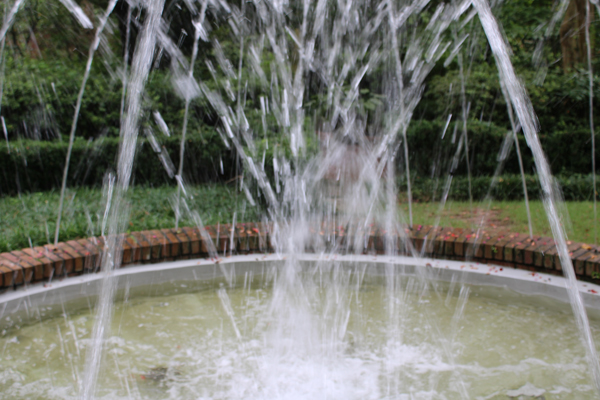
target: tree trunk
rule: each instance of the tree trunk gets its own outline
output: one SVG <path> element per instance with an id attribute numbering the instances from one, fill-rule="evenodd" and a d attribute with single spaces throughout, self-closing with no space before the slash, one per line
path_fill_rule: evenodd
<path id="1" fill-rule="evenodd" d="M 587 55 L 585 37 L 586 11 L 586 2 L 589 0 L 571 0 L 560 27 L 560 41 L 561 45 L 563 70 L 567 71 L 578 65 L 587 61 Z M 590 20 L 593 19 L 593 8 L 590 7 Z"/>

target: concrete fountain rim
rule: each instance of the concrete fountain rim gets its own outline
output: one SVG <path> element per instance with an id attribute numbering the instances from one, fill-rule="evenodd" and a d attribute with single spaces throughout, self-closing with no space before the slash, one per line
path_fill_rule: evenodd
<path id="1" fill-rule="evenodd" d="M 378 272 L 383 274 L 384 266 L 393 265 L 401 274 L 411 276 L 416 274 L 419 268 L 429 277 L 435 280 L 489 286 L 504 287 L 526 295 L 541 295 L 568 303 L 567 282 L 565 278 L 543 273 L 532 272 L 489 264 L 428 258 L 417 258 L 404 256 L 320 254 L 302 253 L 293 255 L 256 253 L 252 254 L 230 256 L 216 260 L 203 258 L 138 265 L 113 271 L 112 276 L 118 279 L 120 288 L 159 284 L 167 282 L 182 282 L 192 279 L 205 280 L 223 276 L 222 267 L 232 265 L 238 275 L 250 269 L 264 268 L 264 263 L 280 262 L 289 257 L 294 257 L 300 261 L 335 261 L 345 263 L 359 262 L 381 267 Z M 97 296 L 105 273 L 81 275 L 45 283 L 40 282 L 7 292 L 0 296 L 0 314 L 4 317 L 20 312 L 25 308 L 48 307 L 62 302 Z M 578 287 L 586 306 L 592 309 L 600 310 L 600 285 L 578 280 Z M 198 278 L 197 272 L 203 274 Z"/>
<path id="2" fill-rule="evenodd" d="M 503 279 L 516 279 L 520 282 L 547 283 L 549 288 L 566 287 L 553 239 L 516 233 L 483 230 L 479 232 L 473 230 L 416 225 L 393 234 L 401 234 L 424 258 L 405 257 L 400 246 L 400 254 L 391 262 L 396 264 L 430 266 L 438 270 L 443 263 L 445 269 L 472 272 L 482 280 Z M 168 229 L 134 232 L 121 235 L 123 245 L 120 268 L 114 272 L 116 276 L 152 271 L 164 270 L 191 263 L 204 266 L 217 264 L 209 259 L 206 240 L 210 238 L 219 253 L 230 255 L 219 259 L 219 263 L 246 262 L 265 257 L 270 260 L 277 257 L 271 239 L 272 225 L 260 223 L 238 223 L 233 228 L 230 224 L 207 226 L 204 238 L 198 228 L 183 227 L 178 229 Z M 98 274 L 102 260 L 105 238 L 93 237 L 15 251 L 0 254 L 0 305 L 17 295 L 27 296 L 38 290 L 61 287 L 76 282 L 90 282 L 98 280 L 102 274 Z M 342 227 L 320 227 L 312 229 L 333 252 L 328 255 L 341 260 L 384 260 L 384 238 L 387 232 L 373 225 L 364 234 L 364 255 L 337 254 L 334 250 L 342 248 L 341 244 L 353 240 Z M 600 247 L 568 241 L 569 248 L 579 281 L 579 289 L 587 298 L 596 299 L 600 293 L 598 275 L 600 271 Z M 298 255 L 306 259 L 322 257 L 308 247 L 305 254 Z"/>

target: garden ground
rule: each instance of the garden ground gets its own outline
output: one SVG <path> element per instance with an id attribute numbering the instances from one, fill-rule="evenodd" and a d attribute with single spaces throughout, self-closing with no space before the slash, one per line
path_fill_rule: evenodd
<path id="1" fill-rule="evenodd" d="M 53 191 L 26 194 L 16 197 L 0 197 L 0 213 L 2 220 L 0 227 L 0 252 L 9 251 L 53 242 L 59 193 Z M 243 194 L 238 193 L 232 185 L 206 185 L 188 188 L 187 202 L 191 210 L 196 210 L 204 224 L 231 223 L 235 214 L 236 222 L 255 221 L 260 217 L 257 207 L 250 207 Z M 69 191 L 65 203 L 60 241 L 101 235 L 104 218 L 105 201 L 100 189 L 81 188 Z M 134 231 L 175 227 L 175 215 L 172 205 L 176 195 L 176 187 L 133 187 L 129 193 L 131 208 L 129 230 Z M 439 203 L 417 202 L 413 204 L 413 224 L 434 225 L 438 216 L 440 226 L 466 228 L 477 227 L 483 214 L 488 208 L 486 204 L 474 202 L 473 206 L 463 201 L 449 201 L 439 215 Z M 516 232 L 528 233 L 527 215 L 523 201 L 495 201 L 490 204 L 485 226 Z M 594 244 L 593 202 L 565 202 L 570 218 L 565 219 L 565 226 L 569 240 Z M 531 210 L 533 231 L 535 235 L 551 236 L 542 201 L 531 201 Z M 180 226 L 194 226 L 196 222 L 188 215 L 182 215 Z M 408 204 L 399 202 L 399 210 L 406 216 Z"/>

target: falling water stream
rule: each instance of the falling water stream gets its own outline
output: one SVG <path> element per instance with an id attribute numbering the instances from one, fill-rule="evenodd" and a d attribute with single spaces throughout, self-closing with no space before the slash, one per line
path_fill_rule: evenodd
<path id="1" fill-rule="evenodd" d="M 88 58 L 81 86 L 78 95 L 71 128 L 69 136 L 69 146 L 67 151 L 61 189 L 61 193 L 59 203 L 54 243 L 55 245 L 59 242 L 60 223 L 62 216 L 63 205 L 67 181 L 71 155 L 80 110 L 87 82 L 91 69 L 95 53 L 98 48 L 106 24 L 116 4 L 117 0 L 110 0 L 105 13 L 101 19 L 100 23 L 96 30 L 93 42 L 90 47 Z"/>
<path id="2" fill-rule="evenodd" d="M 461 124 L 456 149 L 447 166 L 440 211 L 445 207 L 457 165 L 466 157 L 471 202 L 471 177 L 467 123 L 470 105 L 464 89 L 468 78 L 461 49 L 471 34 L 465 30 L 477 15 L 496 61 L 512 127 L 505 140 L 496 174 L 500 173 L 511 145 L 516 143 L 525 196 L 527 192 L 517 135 L 521 128 L 533 154 L 544 197 L 544 204 L 567 280 L 570 301 L 595 387 L 600 392 L 600 367 L 592 330 L 579 292 L 558 209 L 559 195 L 539 141 L 534 108 L 510 61 L 510 51 L 487 0 L 459 0 L 430 4 L 429 0 L 400 1 L 328 0 L 227 2 L 223 0 L 185 1 L 186 12 L 192 16 L 192 55 L 189 61 L 167 33 L 170 25 L 163 18 L 165 0 L 128 2 L 119 155 L 115 175 L 105 181 L 106 205 L 102 232 L 107 242 L 102 267 L 103 279 L 93 318 L 75 321 L 88 333 L 83 374 L 73 372 L 82 399 L 94 399 L 105 379 L 102 365 L 115 361 L 118 370 L 125 367 L 110 350 L 144 346 L 132 339 L 124 345 L 111 331 L 120 330 L 128 302 L 114 305 L 118 286 L 112 270 L 119 267 L 119 255 L 130 209 L 127 199 L 140 128 L 152 118 L 166 137 L 172 132 L 156 109 L 149 113 L 144 105 L 146 84 L 152 67 L 164 55 L 169 56 L 174 91 L 185 100 L 178 170 L 147 123 L 143 132 L 177 188 L 174 209 L 177 225 L 185 212 L 200 230 L 212 258 L 218 257 L 197 210 L 190 205 L 184 166 L 190 105 L 200 97 L 219 121 L 218 131 L 226 147 L 234 149 L 241 172 L 235 183 L 245 204 L 264 207 L 264 220 L 272 224 L 271 240 L 282 262 L 258 278 L 269 290 L 252 288 L 252 276 L 246 275 L 242 287 L 233 267 L 219 265 L 224 279 L 207 303 L 191 298 L 176 298 L 196 315 L 180 314 L 181 320 L 202 318 L 209 303 L 225 312 L 218 317 L 209 316 L 221 327 L 200 327 L 203 345 L 180 357 L 186 366 L 170 366 L 168 379 L 177 383 L 180 375 L 198 376 L 189 389 L 174 384 L 167 392 L 149 397 L 230 398 L 317 398 L 327 394 L 335 398 L 436 398 L 441 393 L 453 393 L 447 398 L 466 398 L 484 394 L 483 385 L 472 382 L 489 374 L 501 374 L 505 380 L 518 379 L 498 366 L 483 366 L 484 374 L 462 357 L 466 319 L 479 314 L 480 300 L 470 300 L 480 290 L 456 281 L 441 285 L 431 280 L 430 272 L 421 268 L 408 280 L 397 265 L 385 266 L 384 283 L 374 288 L 360 265 L 350 272 L 338 265 L 323 263 L 307 271 L 297 259 L 308 248 L 327 259 L 327 247 L 353 255 L 371 251 L 367 239 L 374 225 L 399 234 L 401 241 L 388 234 L 384 242 L 385 254 L 393 257 L 401 251 L 420 256 L 406 237 L 406 229 L 413 226 L 410 162 L 407 132 L 430 71 L 446 57 L 445 66 L 456 57 L 460 68 Z M 76 104 L 69 140 L 72 146 L 80 108 L 93 60 L 116 0 L 111 0 L 97 27 Z M 386 81 L 374 84 L 383 100 L 374 117 L 366 117 L 365 104 L 371 100 L 362 88 L 378 72 Z M 213 31 L 221 25 L 230 28 L 239 57 L 237 71 Z M 397 207 L 396 166 L 407 184 L 408 215 Z M 5 16 L 0 33 L 2 43 L 24 0 L 16 0 Z M 319 88 L 319 107 L 325 111 L 313 120 L 306 92 Z M 70 0 L 60 0 L 87 29 L 93 27 L 79 6 Z M 67 155 L 56 233 L 57 241 L 70 161 Z M 193 359 L 204 351 L 213 355 L 209 367 L 193 368 Z M 196 63 L 205 63 L 211 72 L 210 83 L 193 74 Z M 139 30 L 129 71 L 130 25 Z M 255 101 L 261 130 L 254 126 L 246 104 Z M 127 381 L 122 379 L 126 397 L 143 397 Z M 559 380 L 554 367 L 565 363 L 551 361 L 544 372 Z M 234 252 L 233 230 L 230 239 L 223 256 Z M 200 60 L 199 44 L 212 49 Z M 379 310 L 373 316 L 359 309 L 364 306 Z M 430 18 L 424 23 L 417 17 L 427 9 Z M 335 242 L 340 233 L 355 240 Z M 304 388 L 301 379 L 319 383 Z M 57 332 L 74 327 L 68 320 Z M 333 228 L 335 235 L 321 231 L 322 226 Z M 139 303 L 140 312 L 155 307 Z M 581 371 L 581 363 L 564 364 Z M 413 331 L 404 324 L 416 320 Z M 166 376 L 168 369 L 151 372 Z M 419 345 L 419 334 L 428 339 Z"/>
<path id="3" fill-rule="evenodd" d="M 564 274 L 569 280 L 568 292 L 583 342 L 586 348 L 592 374 L 596 388 L 600 393 L 600 363 L 582 298 L 576 286 L 577 280 L 566 242 L 566 237 L 556 203 L 560 201 L 558 190 L 554 182 L 537 133 L 537 123 L 533 107 L 522 84 L 516 75 L 510 61 L 508 47 L 488 4 L 485 0 L 474 0 L 473 4 L 477 10 L 496 60 L 499 71 L 500 79 L 504 82 L 517 115 L 522 126 L 529 146 L 533 154 L 544 195 L 544 204 L 555 240 Z"/>
<path id="4" fill-rule="evenodd" d="M 123 238 L 117 234 L 123 231 L 126 223 L 127 207 L 124 196 L 128 189 L 132 171 L 138 132 L 138 121 L 141 109 L 141 95 L 152 64 L 157 35 L 160 24 L 164 0 L 151 0 L 147 7 L 148 15 L 141 33 L 132 61 L 131 78 L 127 98 L 125 116 L 121 134 L 122 140 L 118 162 L 118 173 L 109 216 L 108 240 L 103 260 L 102 270 L 104 277 L 102 288 L 98 301 L 97 312 L 92 338 L 92 343 L 88 350 L 85 372 L 81 384 L 81 398 L 87 400 L 94 397 L 98 374 L 102 357 L 103 344 L 106 339 L 112 314 L 112 306 L 115 288 L 115 283 L 112 277 L 112 271 L 119 266 L 120 261 L 118 256 L 121 248 Z"/>

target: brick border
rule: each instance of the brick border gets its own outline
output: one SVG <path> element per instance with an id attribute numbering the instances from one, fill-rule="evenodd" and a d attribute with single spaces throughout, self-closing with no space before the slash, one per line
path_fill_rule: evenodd
<path id="1" fill-rule="evenodd" d="M 427 257 L 455 260 L 466 260 L 558 275 L 562 275 L 562 268 L 553 239 L 539 236 L 529 237 L 525 234 L 496 231 L 480 231 L 479 236 L 472 230 L 415 225 L 411 228 L 405 228 L 406 237 L 418 251 Z M 105 243 L 101 236 L 84 239 L 73 240 L 53 245 L 40 246 L 0 254 L 0 291 L 29 284 L 96 272 L 100 270 Z M 123 243 L 121 268 L 137 264 L 209 257 L 208 245 L 197 228 L 185 227 L 177 229 L 166 229 L 135 232 L 121 235 Z M 234 228 L 230 224 L 206 226 L 206 233 L 219 253 L 238 254 L 274 252 L 271 240 L 272 225 L 257 223 L 237 223 Z M 567 245 L 578 279 L 600 283 L 600 246 L 568 241 Z M 356 243 L 358 238 L 343 227 L 313 227 L 311 231 L 322 238 L 326 248 L 338 253 L 348 246 Z M 386 231 L 373 226 L 368 232 L 354 232 L 365 236 L 360 239 L 364 244 L 363 253 L 383 254 Z M 391 234 L 397 239 L 399 254 L 410 254 L 401 241 L 397 231 Z M 312 245 L 307 245 L 306 252 L 314 252 Z M 234 248 L 229 249 L 232 233 Z"/>

